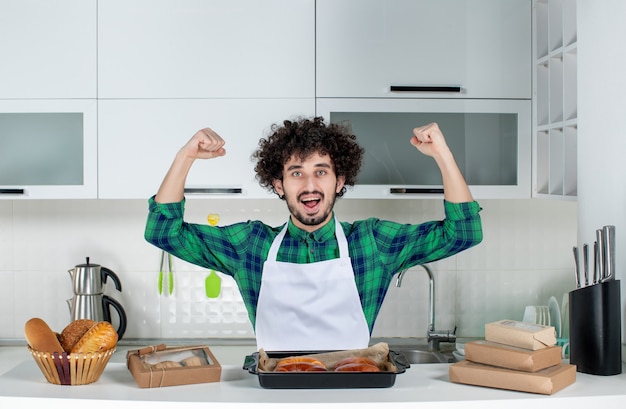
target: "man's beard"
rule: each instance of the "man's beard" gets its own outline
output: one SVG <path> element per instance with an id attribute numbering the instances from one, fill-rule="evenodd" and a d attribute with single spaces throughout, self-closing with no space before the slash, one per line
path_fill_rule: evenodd
<path id="1" fill-rule="evenodd" d="M 320 208 L 321 212 L 314 216 L 307 215 L 300 212 L 297 207 L 300 203 L 300 199 L 296 198 L 297 202 L 295 205 L 291 205 L 289 197 L 285 193 L 285 197 L 284 197 L 291 215 L 304 225 L 311 226 L 317 226 L 326 221 L 330 213 L 332 212 L 337 196 L 336 194 L 333 194 L 332 200 L 326 208 L 322 209 Z M 313 193 L 317 193 L 321 196 L 322 202 L 325 198 L 325 195 L 318 191 L 313 192 L 303 192 L 300 196 L 307 194 Z"/>

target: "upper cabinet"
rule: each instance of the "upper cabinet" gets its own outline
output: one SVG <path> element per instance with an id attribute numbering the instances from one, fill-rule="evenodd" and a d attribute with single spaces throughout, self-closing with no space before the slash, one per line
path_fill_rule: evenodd
<path id="1" fill-rule="evenodd" d="M 317 100 L 317 112 L 329 121 L 349 127 L 365 151 L 361 170 L 357 178 L 356 186 L 348 191 L 345 198 L 390 199 L 441 198 L 443 193 L 443 182 L 441 173 L 432 157 L 420 153 L 410 144 L 413 128 L 436 121 L 445 136 L 446 141 L 475 198 L 529 198 L 531 173 L 531 104 L 530 100 L 440 99 L 323 98 Z"/>
<path id="2" fill-rule="evenodd" d="M 449 98 L 530 99 L 532 70 L 531 61 L 531 2 L 527 0 L 393 0 L 316 0 L 316 97 L 389 98 Z"/>
<path id="3" fill-rule="evenodd" d="M 0 7 L 0 99 L 89 98 L 95 98 L 97 86 L 96 81 L 96 0 L 2 0 Z"/>
<path id="4" fill-rule="evenodd" d="M 315 40 L 315 0 L 224 0 L 220 1 L 190 0 L 99 0 L 98 6 L 98 98 L 314 98 Z"/>
<path id="5" fill-rule="evenodd" d="M 46 99 L 40 100 L 28 99 L 0 100 L 0 199 L 48 199 L 71 198 L 97 198 L 97 104 L 95 99 L 66 99 L 62 100 Z"/>
<path id="6" fill-rule="evenodd" d="M 2 0 L 0 6 L 0 199 L 97 198 L 97 0 Z"/>
<path id="7" fill-rule="evenodd" d="M 273 123 L 280 123 L 294 115 L 312 115 L 315 108 L 314 99 L 183 99 L 105 100 L 99 102 L 98 144 L 99 164 L 99 198 L 110 199 L 146 199 L 156 193 L 177 152 L 200 129 L 209 127 L 225 139 L 226 156 L 209 160 L 196 160 L 186 180 L 185 193 L 187 198 L 235 199 L 244 198 L 270 198 L 275 197 L 260 186 L 255 178 L 254 165 L 251 155 L 258 146 L 259 139 L 265 136 Z"/>
<path id="8" fill-rule="evenodd" d="M 534 32 L 534 53 L 533 126 L 534 151 L 533 160 L 533 197 L 575 200 L 577 195 L 577 39 L 576 0 L 535 0 L 533 4 Z"/>
<path id="9" fill-rule="evenodd" d="M 315 108 L 315 0 L 222 0 L 99 0 L 98 5 L 98 184 L 98 198 L 147 198 L 156 192 L 175 155 L 197 130 L 210 126 L 226 140 L 226 157 L 196 162 L 187 177 L 186 196 L 206 198 L 262 198 L 273 197 L 255 181 L 251 155 L 270 125 L 298 115 L 314 115 Z"/>

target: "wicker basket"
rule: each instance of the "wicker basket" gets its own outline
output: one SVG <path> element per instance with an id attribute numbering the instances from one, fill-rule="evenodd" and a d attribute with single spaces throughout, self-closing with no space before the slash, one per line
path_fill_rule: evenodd
<path id="1" fill-rule="evenodd" d="M 49 383 L 61 385 L 83 385 L 92 383 L 98 380 L 108 362 L 115 351 L 115 348 L 107 351 L 101 352 L 82 354 L 84 353 L 54 353 L 35 351 L 28 345 L 29 351 Z"/>

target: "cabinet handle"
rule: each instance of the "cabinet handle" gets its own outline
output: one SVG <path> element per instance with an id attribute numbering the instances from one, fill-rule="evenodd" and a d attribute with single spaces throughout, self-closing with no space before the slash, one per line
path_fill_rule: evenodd
<path id="1" fill-rule="evenodd" d="M 461 86 L 410 86 L 390 85 L 390 92 L 438 92 L 461 93 Z"/>
<path id="2" fill-rule="evenodd" d="M 0 194 L 16 194 L 21 195 L 25 193 L 24 189 L 18 188 L 0 188 Z"/>
<path id="3" fill-rule="evenodd" d="M 439 194 L 444 194 L 444 188 L 390 188 L 390 193 L 393 194 L 434 194 L 432 193 Z"/>
<path id="4" fill-rule="evenodd" d="M 242 194 L 242 188 L 184 188 L 184 193 L 189 194 Z"/>

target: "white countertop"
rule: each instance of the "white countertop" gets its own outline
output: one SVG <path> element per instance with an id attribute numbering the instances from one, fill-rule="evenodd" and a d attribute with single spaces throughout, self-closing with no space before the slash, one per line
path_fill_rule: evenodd
<path id="1" fill-rule="evenodd" d="M 126 351 L 135 347 L 119 347 L 99 380 L 93 384 L 73 387 L 48 384 L 25 347 L 0 347 L 0 407 L 10 407 L 31 403 L 36 405 L 45 404 L 47 408 L 85 408 L 86 403 L 90 409 L 99 408 L 124 407 L 143 408 L 170 407 L 174 403 L 179 407 L 233 407 L 252 404 L 257 408 L 274 408 L 279 407 L 300 408 L 323 405 L 324 409 L 352 407 L 419 408 L 423 407 L 436 408 L 453 406 L 457 408 L 501 408 L 505 400 L 507 408 L 527 408 L 529 404 L 544 407 L 569 409 L 595 404 L 611 405 L 605 407 L 623 407 L 626 403 L 626 367 L 622 375 L 603 377 L 578 373 L 574 384 L 550 396 L 485 388 L 451 383 L 448 377 L 449 364 L 428 364 L 414 365 L 405 372 L 396 376 L 395 385 L 389 388 L 363 389 L 315 389 L 311 390 L 265 389 L 259 386 L 257 377 L 242 369 L 244 357 L 255 350 L 249 346 L 209 346 L 222 366 L 221 382 L 148 389 L 139 388 L 124 363 Z"/>

